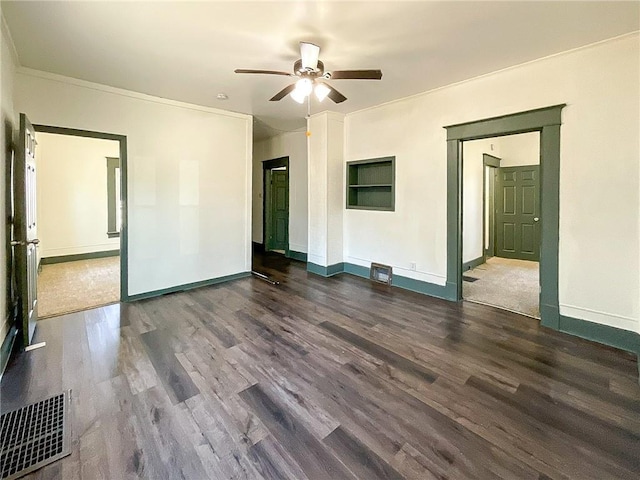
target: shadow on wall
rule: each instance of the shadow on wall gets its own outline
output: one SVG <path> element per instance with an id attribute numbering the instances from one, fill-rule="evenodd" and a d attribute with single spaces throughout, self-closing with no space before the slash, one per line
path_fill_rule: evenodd
<path id="1" fill-rule="evenodd" d="M 3 274 L 4 282 L 2 296 L 0 303 L 0 377 L 8 361 L 16 336 L 17 330 L 12 327 L 17 327 L 18 312 L 17 305 L 14 301 L 15 293 L 12 270 L 12 248 L 10 243 L 12 238 L 12 183 L 14 126 L 8 117 L 3 114 L 3 150 L 4 172 L 4 202 L 2 208 L 2 214 L 4 218 L 3 231 L 5 246 L 3 263 Z"/>
<path id="2" fill-rule="evenodd" d="M 5 161 L 5 195 L 2 215 L 5 222 L 5 250 L 6 254 L 5 259 L 6 263 L 5 268 L 6 289 L 4 294 L 6 301 L 7 311 L 3 311 L 0 320 L 4 322 L 7 314 L 13 312 L 9 317 L 11 323 L 15 317 L 15 312 L 11 307 L 13 303 L 14 294 L 12 278 L 12 249 L 10 243 L 13 236 L 12 227 L 12 194 L 13 146 L 14 128 L 13 124 L 8 118 L 4 118 L 4 139 L 5 141 L 3 157 Z"/>

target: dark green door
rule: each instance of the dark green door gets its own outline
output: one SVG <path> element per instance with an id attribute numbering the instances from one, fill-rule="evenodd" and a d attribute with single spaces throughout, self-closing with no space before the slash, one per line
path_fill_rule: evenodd
<path id="1" fill-rule="evenodd" d="M 288 179 L 288 174 L 287 170 L 271 170 L 270 176 L 271 180 L 269 200 L 270 206 L 269 210 L 267 248 L 269 250 L 281 250 L 286 252 L 288 249 L 288 232 L 289 202 Z"/>
<path id="2" fill-rule="evenodd" d="M 532 166 L 505 167 L 497 169 L 496 202 L 496 256 L 517 259 L 539 261 L 540 251 L 540 222 L 539 165 Z"/>

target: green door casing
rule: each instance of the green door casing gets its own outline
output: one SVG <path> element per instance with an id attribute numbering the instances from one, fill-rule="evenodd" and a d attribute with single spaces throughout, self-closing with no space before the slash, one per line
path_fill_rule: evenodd
<path id="1" fill-rule="evenodd" d="M 501 257 L 535 261 L 539 261 L 540 255 L 540 191 L 539 164 L 529 166 L 507 167 L 497 168 L 496 191 L 496 244 L 495 248 L 496 256 Z"/>
<path id="2" fill-rule="evenodd" d="M 288 174 L 287 170 L 270 170 L 269 215 L 267 245 L 267 250 L 281 250 L 286 252 L 288 249 L 288 223 L 289 209 Z"/>

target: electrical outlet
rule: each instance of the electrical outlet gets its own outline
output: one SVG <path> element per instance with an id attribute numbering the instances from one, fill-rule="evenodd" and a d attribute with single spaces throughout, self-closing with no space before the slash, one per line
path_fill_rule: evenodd
<path id="1" fill-rule="evenodd" d="M 410 270 L 415 271 L 416 269 L 416 262 L 411 262 L 410 265 Z"/>

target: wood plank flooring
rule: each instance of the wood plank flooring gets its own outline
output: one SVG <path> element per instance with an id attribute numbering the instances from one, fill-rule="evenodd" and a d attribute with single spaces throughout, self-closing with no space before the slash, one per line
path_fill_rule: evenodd
<path id="1" fill-rule="evenodd" d="M 114 305 L 39 322 L 35 341 L 47 341 L 47 347 L 22 354 L 9 366 L 0 386 L 3 412 L 69 388 L 73 399 L 73 454 L 25 478 L 34 479 L 288 479 L 292 480 L 349 479 L 611 479 L 640 477 L 640 394 L 635 356 L 539 327 L 538 321 L 482 305 L 449 302 L 386 287 L 347 274 L 327 279 L 306 273 L 302 264 L 265 256 L 259 269 L 279 279 L 279 287 L 254 278 L 123 305 Z"/>

